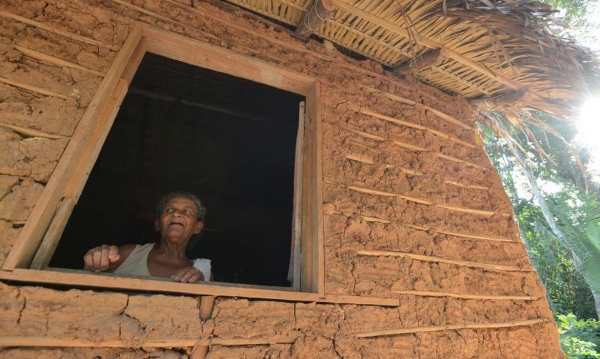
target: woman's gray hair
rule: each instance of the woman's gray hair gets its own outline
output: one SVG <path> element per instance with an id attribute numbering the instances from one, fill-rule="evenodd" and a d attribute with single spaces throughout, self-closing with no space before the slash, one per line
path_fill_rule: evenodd
<path id="1" fill-rule="evenodd" d="M 197 208 L 197 219 L 198 219 L 204 222 L 207 209 L 202 204 L 201 200 L 195 195 L 189 192 L 183 191 L 177 191 L 175 192 L 171 192 L 164 195 L 159 198 L 156 209 L 157 216 L 160 217 L 167 202 L 171 199 L 175 197 L 182 197 L 187 198 L 193 201 Z"/>

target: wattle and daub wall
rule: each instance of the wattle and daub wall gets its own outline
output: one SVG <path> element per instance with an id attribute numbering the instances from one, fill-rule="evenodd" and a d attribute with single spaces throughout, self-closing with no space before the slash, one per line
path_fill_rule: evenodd
<path id="1" fill-rule="evenodd" d="M 397 299 L 397 305 L 382 306 L 341 303 L 314 303 L 218 297 L 210 318 L 200 319 L 200 298 L 191 296 L 126 294 L 104 291 L 50 289 L 16 282 L 0 283 L 0 340 L 3 345 L 23 341 L 36 344 L 31 347 L 6 347 L 0 351 L 0 357 L 178 357 L 192 352 L 192 347 L 139 348 L 149 341 L 212 338 L 208 358 L 338 358 L 563 358 L 543 288 L 526 255 L 510 205 L 498 177 L 479 144 L 470 108 L 463 98 L 450 96 L 409 79 L 403 80 L 384 74 L 380 66 L 371 62 L 353 60 L 316 41 L 304 42 L 242 10 L 212 2 L 160 0 L 3 0 L 0 11 L 0 264 L 4 261 L 34 207 L 90 101 L 136 21 L 152 25 L 315 77 L 320 83 L 319 107 L 322 133 L 322 212 L 324 225 L 325 294 Z M 43 339 L 82 343 L 80 347 L 45 347 Z M 16 127 L 40 131 L 40 135 L 27 135 Z"/>

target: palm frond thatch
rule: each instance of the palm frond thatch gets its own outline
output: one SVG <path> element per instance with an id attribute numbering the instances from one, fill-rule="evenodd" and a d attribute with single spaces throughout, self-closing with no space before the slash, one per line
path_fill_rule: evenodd
<path id="1" fill-rule="evenodd" d="M 536 1 L 520 0 L 335 0 L 336 13 L 318 28 L 315 34 L 355 53 L 378 62 L 390 70 L 415 63 L 426 54 L 441 50 L 443 54 L 438 61 L 412 74 L 418 79 L 447 92 L 464 96 L 487 114 L 491 111 L 510 112 L 507 117 L 532 110 L 544 111 L 564 118 L 572 118 L 583 97 L 598 87 L 600 74 L 597 60 L 591 52 L 567 40 L 556 37 L 551 30 L 551 16 L 555 11 L 546 4 Z M 233 3 L 290 25 L 297 26 L 306 12 L 313 4 L 313 0 L 227 0 Z M 522 97 L 512 101 L 498 101 L 498 97 L 521 91 Z M 485 103 L 483 99 L 497 99 Z"/>

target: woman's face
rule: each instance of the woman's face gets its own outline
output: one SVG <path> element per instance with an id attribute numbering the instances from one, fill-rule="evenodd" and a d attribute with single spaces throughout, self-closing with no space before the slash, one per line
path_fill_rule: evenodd
<path id="1" fill-rule="evenodd" d="M 173 197 L 167 201 L 162 211 L 160 216 L 155 223 L 156 230 L 160 232 L 162 238 L 167 239 L 172 239 L 188 241 L 192 235 L 200 233 L 203 227 L 203 222 L 197 219 L 198 209 L 193 201 L 185 197 Z"/>

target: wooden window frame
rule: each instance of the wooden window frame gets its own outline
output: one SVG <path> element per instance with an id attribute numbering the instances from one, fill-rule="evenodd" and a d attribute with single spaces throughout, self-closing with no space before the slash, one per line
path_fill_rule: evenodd
<path id="1" fill-rule="evenodd" d="M 136 23 L 89 105 L 36 205 L 2 267 L 0 278 L 21 281 L 119 289 L 132 289 L 152 291 L 312 301 L 325 297 L 324 288 L 324 273 L 321 174 L 321 138 L 318 106 L 319 82 L 313 77 L 290 71 L 258 59 L 144 24 Z M 299 123 L 299 142 L 303 144 L 296 149 L 296 184 L 294 199 L 296 232 L 293 237 L 295 250 L 294 279 L 293 288 L 242 285 L 225 283 L 188 284 L 169 282 L 158 278 L 138 279 L 116 276 L 110 273 L 94 274 L 78 271 L 46 269 L 74 207 L 78 200 L 136 71 L 146 51 L 197 66 L 239 77 L 305 96 L 306 102 L 303 131 Z"/>

